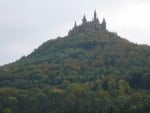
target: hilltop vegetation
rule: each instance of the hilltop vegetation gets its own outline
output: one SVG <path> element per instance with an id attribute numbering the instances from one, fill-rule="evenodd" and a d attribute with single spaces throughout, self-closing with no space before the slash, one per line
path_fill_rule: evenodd
<path id="1" fill-rule="evenodd" d="M 110 32 L 91 32 L 72 36 L 68 36 L 47 41 L 32 53 L 28 56 L 24 57 L 12 64 L 9 64 L 0 68 L 0 113 L 149 113 L 150 111 L 150 69 L 150 47 L 145 45 L 139 45 L 132 43 L 125 39 L 121 38 L 115 34 Z"/>

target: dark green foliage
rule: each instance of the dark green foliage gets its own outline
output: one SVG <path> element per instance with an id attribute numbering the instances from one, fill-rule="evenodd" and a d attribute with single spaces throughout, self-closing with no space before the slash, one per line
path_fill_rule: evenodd
<path id="1" fill-rule="evenodd" d="M 59 38 L 52 40 L 46 42 L 27 57 L 23 57 L 15 63 L 0 67 L 0 113 L 142 113 L 150 113 L 150 91 L 150 47 L 145 45 L 139 45 L 131 43 L 128 41 L 119 37 L 116 34 L 108 32 L 94 32 L 72 36 L 68 36 L 63 38 Z"/>

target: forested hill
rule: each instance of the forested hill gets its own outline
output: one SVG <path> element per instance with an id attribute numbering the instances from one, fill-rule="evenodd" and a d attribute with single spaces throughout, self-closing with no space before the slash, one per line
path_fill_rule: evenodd
<path id="1" fill-rule="evenodd" d="M 145 45 L 139 45 L 132 43 L 125 39 L 121 38 L 115 34 L 110 32 L 89 32 L 89 33 L 72 36 L 68 36 L 47 41 L 27 57 L 23 57 L 15 63 L 5 66 L 1 69 L 5 73 L 0 76 L 5 76 L 10 75 L 11 77 L 15 76 L 24 78 L 32 76 L 41 77 L 45 76 L 49 78 L 49 77 L 53 76 L 48 83 L 55 82 L 59 85 L 63 82 L 63 79 L 58 82 L 57 83 L 56 77 L 58 80 L 61 78 L 70 79 L 70 76 L 79 78 L 86 77 L 90 78 L 91 77 L 103 76 L 108 75 L 117 75 L 127 77 L 134 80 L 129 84 L 135 88 L 139 88 L 150 89 L 150 81 L 147 80 L 147 77 L 149 77 L 150 71 L 149 72 L 150 66 L 150 47 Z"/>
<path id="2" fill-rule="evenodd" d="M 117 34 L 109 32 L 90 32 L 69 36 L 63 37 L 47 41 L 37 49 L 34 50 L 29 56 L 23 57 L 19 60 L 11 64 L 6 65 L 0 68 L 0 113 L 22 113 L 20 112 L 27 113 L 142 113 L 149 113 L 150 111 L 150 63 L 150 46 L 134 44 L 125 39 L 121 38 Z"/>

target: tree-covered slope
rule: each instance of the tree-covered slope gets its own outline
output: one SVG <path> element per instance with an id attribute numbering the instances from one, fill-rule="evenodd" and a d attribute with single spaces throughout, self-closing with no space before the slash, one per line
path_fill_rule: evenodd
<path id="1" fill-rule="evenodd" d="M 37 76 L 44 77 L 42 76 L 51 77 L 50 81 L 54 82 L 53 78 L 54 79 L 61 77 L 66 77 L 70 78 L 70 76 L 77 77 L 81 77 L 82 79 L 87 77 L 98 76 L 112 75 L 113 74 L 128 77 L 136 83 L 131 83 L 132 88 L 140 88 L 149 89 L 147 78 L 145 79 L 149 74 L 150 63 L 150 47 L 145 45 L 138 45 L 130 42 L 125 39 L 120 38 L 120 37 L 113 33 L 107 32 L 93 32 L 89 33 L 72 36 L 72 37 L 68 36 L 63 38 L 59 38 L 52 40 L 47 41 L 27 57 L 23 57 L 15 63 L 5 66 L 2 69 L 1 76 L 10 75 L 13 79 L 13 76 L 25 78 L 32 76 Z M 62 83 L 59 80 L 58 85 Z M 137 81 L 134 79 L 138 79 Z"/>
<path id="2" fill-rule="evenodd" d="M 121 38 L 117 35 L 113 33 L 109 32 L 91 32 L 83 34 L 54 39 L 46 42 L 28 56 L 24 57 L 17 61 L 11 64 L 6 65 L 0 68 L 0 113 L 3 111 L 10 111 L 14 113 L 20 113 L 23 111 L 25 113 L 87 113 L 149 113 L 150 111 L 149 107 L 150 103 L 150 91 L 149 93 L 150 85 L 150 46 L 142 45 L 138 45 Z M 34 105 L 31 104 L 33 101 Z"/>

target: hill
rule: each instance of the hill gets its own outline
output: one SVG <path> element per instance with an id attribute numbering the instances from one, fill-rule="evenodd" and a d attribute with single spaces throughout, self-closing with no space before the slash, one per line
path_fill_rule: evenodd
<path id="1" fill-rule="evenodd" d="M 70 31 L 68 36 L 50 40 L 42 44 L 39 48 L 34 50 L 29 56 L 23 57 L 19 60 L 11 64 L 0 67 L 0 113 L 71 113 L 142 113 L 149 113 L 150 111 L 150 73 L 150 46 L 134 44 L 103 28 L 103 24 L 96 23 L 98 26 L 95 31 L 91 26 L 98 21 L 95 15 L 95 20 L 92 22 L 82 23 L 84 24 L 76 27 Z M 85 16 L 83 21 L 85 22 Z"/>
<path id="2" fill-rule="evenodd" d="M 32 76 L 39 77 L 39 78 L 44 76 L 50 78 L 48 77 L 53 76 L 49 81 L 58 83 L 54 85 L 59 85 L 63 82 L 63 78 L 60 82 L 54 79 L 60 79 L 63 77 L 67 80 L 66 75 L 70 79 L 71 75 L 73 78 L 78 77 L 82 79 L 87 76 L 88 78 L 93 77 L 111 75 L 120 75 L 125 77 L 129 77 L 129 78 L 136 83 L 131 82 L 131 86 L 134 88 L 140 88 L 149 89 L 149 81 L 145 80 L 145 76 L 149 73 L 150 47 L 148 46 L 131 43 L 125 39 L 120 38 L 120 37 L 113 33 L 107 32 L 93 32 L 89 33 L 72 36 L 68 36 L 63 38 L 59 38 L 52 40 L 46 42 L 28 56 L 22 58 L 16 62 L 12 64 L 8 65 L 3 68 L 4 74 L 2 73 L 1 77 L 9 75 L 13 78 L 14 76 L 19 77 L 23 79 Z M 12 82 L 10 82 L 11 87 L 12 86 Z"/>

